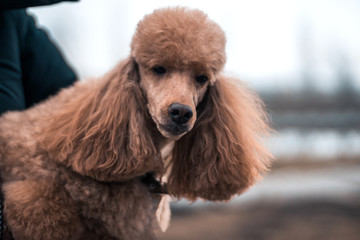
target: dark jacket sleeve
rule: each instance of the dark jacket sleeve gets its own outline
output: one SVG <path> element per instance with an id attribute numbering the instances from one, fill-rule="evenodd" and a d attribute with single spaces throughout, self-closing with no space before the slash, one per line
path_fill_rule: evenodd
<path id="1" fill-rule="evenodd" d="M 79 1 L 77 0 L 0 0 L 0 9 L 9 9 L 24 8 L 37 6 L 41 6 L 53 4 L 65 1 Z"/>
<path id="2" fill-rule="evenodd" d="M 12 10 L 0 11 L 0 115 L 4 112 L 11 110 L 21 110 L 29 107 L 45 99 L 51 95 L 56 94 L 59 90 L 72 84 L 76 81 L 76 76 L 65 60 L 56 46 L 49 38 L 47 34 L 36 26 L 33 18 L 26 14 L 26 10 Z"/>

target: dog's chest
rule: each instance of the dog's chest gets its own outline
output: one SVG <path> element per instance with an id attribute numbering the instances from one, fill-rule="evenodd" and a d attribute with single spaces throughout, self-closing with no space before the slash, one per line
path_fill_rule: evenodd
<path id="1" fill-rule="evenodd" d="M 153 230 L 154 226 L 155 214 L 158 202 L 158 200 L 153 198 L 148 189 L 140 180 L 136 179 L 121 183 L 100 183 L 87 178 L 85 179 L 80 179 L 67 183 L 65 187 L 73 199 L 78 203 L 80 214 L 87 229 L 92 229 L 99 225 L 108 233 L 113 236 L 138 235 L 140 240 L 143 235 Z"/>
<path id="2" fill-rule="evenodd" d="M 164 164 L 166 171 L 164 175 L 162 176 L 161 181 L 163 182 L 167 182 L 168 177 L 171 171 L 171 159 L 173 148 L 174 150 L 175 141 L 171 141 L 162 147 L 161 152 L 161 156 L 164 162 Z"/>

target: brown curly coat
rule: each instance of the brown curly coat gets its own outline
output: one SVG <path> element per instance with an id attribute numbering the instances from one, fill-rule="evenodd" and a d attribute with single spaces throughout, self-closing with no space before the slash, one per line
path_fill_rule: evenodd
<path id="1" fill-rule="evenodd" d="M 167 214 L 166 202 L 160 213 L 155 214 L 161 195 L 152 193 L 141 181 L 140 177 L 151 171 L 158 177 L 166 175 L 168 182 L 168 190 L 171 195 L 192 200 L 199 198 L 216 201 L 227 200 L 247 189 L 265 172 L 270 155 L 261 144 L 261 136 L 269 131 L 261 100 L 239 80 L 226 77 L 221 74 L 225 61 L 225 37 L 223 31 L 201 11 L 178 7 L 158 10 L 147 16 L 139 23 L 131 45 L 131 55 L 103 77 L 78 83 L 44 102 L 26 111 L 5 113 L 0 119 L 0 158 L 1 176 L 4 182 L 2 187 L 5 197 L 5 211 L 6 219 L 15 239 L 32 240 L 53 239 L 153 239 L 160 226 L 155 215 Z M 173 123 L 168 108 L 173 103 L 181 103 L 194 114 L 189 121 L 179 126 Z M 160 66 L 166 71 L 155 72 L 154 67 Z M 167 216 L 158 218 L 168 220 Z"/>

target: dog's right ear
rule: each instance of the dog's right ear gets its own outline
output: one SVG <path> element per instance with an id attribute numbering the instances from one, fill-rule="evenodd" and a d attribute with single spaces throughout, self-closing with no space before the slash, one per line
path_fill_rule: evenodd
<path id="1" fill-rule="evenodd" d="M 59 99 L 69 98 L 59 111 L 55 113 L 46 129 L 43 146 L 52 158 L 63 163 L 75 171 L 102 181 L 127 180 L 151 171 L 156 172 L 161 172 L 163 168 L 162 162 L 159 158 L 149 130 L 149 118 L 145 100 L 139 85 L 139 75 L 136 62 L 130 57 L 118 65 L 110 72 L 100 79 L 89 82 L 79 82 L 73 87 L 60 93 Z"/>
<path id="2" fill-rule="evenodd" d="M 269 134 L 270 130 L 265 110 L 259 97 L 241 81 L 220 75 L 214 85 L 209 88 L 207 94 L 199 107 L 198 118 L 193 129 L 175 143 L 172 159 L 172 167 L 168 183 L 168 191 L 176 197 L 184 197 L 194 201 L 199 197 L 207 200 L 218 201 L 228 200 L 235 195 L 243 192 L 258 180 L 266 171 L 272 156 L 263 143 L 263 137 Z"/>

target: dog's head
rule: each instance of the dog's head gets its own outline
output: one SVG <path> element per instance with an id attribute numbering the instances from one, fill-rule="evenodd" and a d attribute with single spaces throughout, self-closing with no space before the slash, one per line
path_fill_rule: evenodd
<path id="1" fill-rule="evenodd" d="M 186 8 L 167 8 L 158 10 L 147 16 L 139 23 L 131 45 L 131 53 L 139 68 L 140 79 L 140 85 L 147 99 L 149 111 L 161 134 L 168 138 L 178 139 L 192 129 L 197 118 L 197 106 L 203 99 L 209 85 L 213 85 L 219 72 L 225 64 L 225 38 L 224 33 L 218 25 L 207 18 L 205 14 L 198 10 L 190 10 Z"/>
<path id="2" fill-rule="evenodd" d="M 60 96 L 70 101 L 49 122 L 43 144 L 50 157 L 64 163 L 75 171 L 102 181 L 123 181 L 138 177 L 148 172 L 162 174 L 165 170 L 164 162 L 159 158 L 159 144 L 153 130 L 154 122 L 163 136 L 176 140 L 171 156 L 171 164 L 167 190 L 173 195 L 194 200 L 199 197 L 210 200 L 226 200 L 248 188 L 265 172 L 271 155 L 262 144 L 262 136 L 269 132 L 267 119 L 262 102 L 255 93 L 239 80 L 227 77 L 220 73 L 225 63 L 225 37 L 223 31 L 201 11 L 184 8 L 168 8 L 159 10 L 147 16 L 139 23 L 131 45 L 131 56 L 120 63 L 100 80 L 88 84 L 79 82 L 76 87 L 63 92 Z M 149 112 L 153 121 L 147 121 Z"/>

